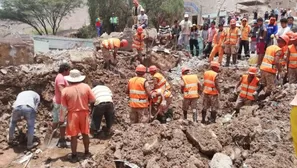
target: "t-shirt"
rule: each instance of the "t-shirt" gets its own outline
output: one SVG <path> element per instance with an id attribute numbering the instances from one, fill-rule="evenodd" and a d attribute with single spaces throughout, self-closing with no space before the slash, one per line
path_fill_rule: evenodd
<path id="1" fill-rule="evenodd" d="M 36 92 L 29 90 L 28 91 L 24 91 L 18 94 L 16 100 L 13 105 L 12 107 L 15 108 L 21 105 L 27 105 L 34 109 L 36 113 L 39 104 L 40 102 L 40 97 Z"/>
<path id="2" fill-rule="evenodd" d="M 56 76 L 55 81 L 55 95 L 53 101 L 58 104 L 61 104 L 61 93 L 58 86 L 61 85 L 65 86 L 64 87 L 68 86 L 68 82 L 67 81 L 61 73 L 60 73 Z"/>
<path id="3" fill-rule="evenodd" d="M 181 33 L 183 34 L 190 35 L 192 24 L 190 20 L 187 21 L 183 20 L 182 20 L 179 25 L 181 26 Z"/>
<path id="4" fill-rule="evenodd" d="M 208 37 L 207 42 L 212 42 L 214 36 L 216 32 L 216 29 L 214 28 L 209 28 L 208 31 Z"/>
<path id="5" fill-rule="evenodd" d="M 95 102 L 95 97 L 91 89 L 88 84 L 82 83 L 77 83 L 79 84 L 74 84 L 67 87 L 62 90 L 62 94 L 61 101 L 62 106 L 66 107 L 69 113 L 70 112 L 82 112 L 87 111 L 89 110 L 89 106 L 88 106 L 90 102 Z"/>
<path id="6" fill-rule="evenodd" d="M 290 31 L 290 27 L 288 27 L 288 26 L 284 28 L 280 26 L 278 29 L 278 33 L 277 31 L 276 35 L 281 36 L 285 34 Z"/>
<path id="7" fill-rule="evenodd" d="M 101 85 L 99 85 L 95 87 L 92 90 L 93 94 L 94 93 L 96 100 L 94 105 L 97 105 L 104 102 L 113 102 L 112 100 L 112 96 L 113 96 L 112 92 L 107 86 Z"/>
<path id="8" fill-rule="evenodd" d="M 138 20 L 139 24 L 144 24 L 148 25 L 148 16 L 146 14 L 142 15 L 140 15 L 142 14 L 138 15 Z"/>

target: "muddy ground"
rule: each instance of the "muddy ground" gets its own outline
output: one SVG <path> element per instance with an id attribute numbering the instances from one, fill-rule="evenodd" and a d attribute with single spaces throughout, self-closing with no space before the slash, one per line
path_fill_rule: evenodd
<path id="1" fill-rule="evenodd" d="M 82 71 L 87 77 L 86 81 L 89 85 L 95 79 L 103 80 L 113 91 L 117 119 L 114 128 L 114 135 L 107 139 L 91 139 L 90 151 L 94 154 L 91 159 L 80 158 L 80 162 L 75 164 L 70 163 L 67 159 L 70 149 L 60 149 L 56 148 L 48 149 L 42 147 L 43 139 L 48 128 L 47 123 L 51 121 L 51 101 L 54 91 L 53 86 L 59 63 L 63 60 L 70 60 L 63 54 L 54 53 L 55 57 L 38 57 L 36 65 L 23 65 L 15 67 L 2 67 L 0 74 L 0 103 L 1 109 L 0 132 L 0 167 L 19 167 L 23 166 L 16 161 L 25 154 L 24 146 L 20 145 L 12 148 L 7 145 L 6 139 L 11 111 L 11 106 L 17 95 L 22 89 L 31 89 L 38 92 L 42 98 L 37 117 L 35 137 L 42 143 L 38 148 L 42 149 L 42 153 L 36 154 L 27 167 L 93 167 L 106 168 L 115 167 L 114 160 L 120 159 L 128 161 L 141 167 L 152 168 L 182 168 L 186 167 L 193 168 L 213 167 L 211 168 L 229 167 L 258 168 L 262 167 L 269 168 L 288 168 L 297 167 L 296 159 L 293 153 L 292 139 L 290 133 L 289 113 L 290 109 L 289 102 L 296 93 L 297 85 L 285 85 L 280 91 L 282 97 L 272 101 L 268 98 L 252 106 L 244 107 L 238 117 L 226 121 L 226 115 L 231 113 L 236 99 L 231 92 L 239 79 L 241 74 L 246 72 L 247 68 L 246 62 L 241 62 L 239 67 L 223 68 L 220 74 L 220 83 L 223 93 L 220 97 L 220 107 L 219 118 L 216 124 L 202 125 L 191 121 L 191 112 L 188 116 L 189 120 L 182 120 L 181 102 L 183 98 L 179 92 L 180 71 L 183 64 L 193 69 L 193 73 L 197 73 L 202 82 L 203 78 L 202 74 L 208 67 L 207 61 L 182 56 L 182 62 L 176 67 L 163 72 L 173 86 L 174 101 L 172 105 L 174 112 L 174 120 L 165 124 L 161 124 L 157 121 L 147 124 L 129 125 L 129 116 L 128 97 L 124 92 L 129 78 L 133 77 L 135 65 L 129 65 L 129 59 L 130 53 L 122 53 L 119 57 L 118 67 L 110 71 L 103 71 L 101 55 L 99 55 L 95 62 L 76 63 L 72 66 Z M 168 62 L 170 55 L 158 57 L 158 62 Z M 202 97 L 199 101 L 199 113 L 202 108 Z M 81 142 L 78 150 L 83 153 L 83 147 Z M 25 123 L 21 121 L 18 125 L 25 128 Z M 201 120 L 201 113 L 198 118 Z"/>

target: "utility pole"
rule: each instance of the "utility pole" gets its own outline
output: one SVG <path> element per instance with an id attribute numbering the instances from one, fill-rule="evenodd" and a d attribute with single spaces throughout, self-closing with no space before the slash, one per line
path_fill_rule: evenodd
<path id="1" fill-rule="evenodd" d="M 202 11 L 203 7 L 204 6 L 200 5 L 200 12 L 199 23 L 201 26 L 202 18 Z"/>

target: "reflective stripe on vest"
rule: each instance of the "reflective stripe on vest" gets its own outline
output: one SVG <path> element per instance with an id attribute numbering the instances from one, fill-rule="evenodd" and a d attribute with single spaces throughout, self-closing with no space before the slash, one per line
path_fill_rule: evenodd
<path id="1" fill-rule="evenodd" d="M 144 34 L 138 35 L 139 34 L 135 34 L 134 37 L 132 47 L 135 48 L 139 50 L 143 50 L 144 46 Z"/>
<path id="2" fill-rule="evenodd" d="M 148 96 L 145 90 L 145 86 L 144 86 L 146 79 L 142 77 L 135 77 L 131 79 L 130 79 L 128 84 L 129 90 L 129 98 L 130 98 L 129 102 L 129 106 L 133 108 L 147 108 L 149 104 L 148 100 Z"/>
<path id="3" fill-rule="evenodd" d="M 217 95 L 218 93 L 218 92 L 215 85 L 215 81 L 217 74 L 217 73 L 211 70 L 207 71 L 204 74 L 204 88 L 203 92 L 206 94 L 213 95 Z"/>
<path id="4" fill-rule="evenodd" d="M 267 72 L 274 73 L 274 75 L 277 71 L 276 67 L 275 66 L 275 61 L 274 61 L 276 53 L 279 51 L 281 51 L 281 47 L 280 49 L 277 45 L 271 45 L 273 46 L 269 46 L 266 50 L 266 52 L 261 65 L 260 68 L 262 70 Z"/>
<path id="5" fill-rule="evenodd" d="M 237 43 L 238 37 L 238 28 L 233 29 L 229 28 L 226 35 L 226 39 L 225 44 L 235 45 Z"/>
<path id="6" fill-rule="evenodd" d="M 289 68 L 293 68 L 293 69 L 297 68 L 297 51 L 295 45 L 290 45 L 289 48 L 290 53 L 289 60 L 289 66 L 288 64 Z"/>
<path id="7" fill-rule="evenodd" d="M 198 82 L 199 84 L 198 76 L 196 75 L 183 75 L 182 78 L 184 82 L 184 98 L 197 98 L 199 97 L 198 92 Z"/>
<path id="8" fill-rule="evenodd" d="M 254 77 L 252 81 L 250 82 L 252 83 L 248 83 L 248 75 L 243 75 L 242 78 L 241 89 L 240 93 L 240 97 L 249 99 L 250 100 L 255 100 L 253 94 L 256 90 L 258 85 L 259 79 L 256 77 Z"/>

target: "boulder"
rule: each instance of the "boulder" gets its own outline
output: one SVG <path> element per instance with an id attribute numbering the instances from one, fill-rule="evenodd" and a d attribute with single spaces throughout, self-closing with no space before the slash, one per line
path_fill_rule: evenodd
<path id="1" fill-rule="evenodd" d="M 190 143 L 191 143 L 197 148 L 201 151 L 200 152 L 210 157 L 211 157 L 216 153 L 222 151 L 222 146 L 215 136 L 212 131 L 207 129 L 208 128 L 195 127 L 191 126 L 193 127 L 188 127 L 186 131 L 186 135 Z"/>
<path id="2" fill-rule="evenodd" d="M 160 70 L 164 71 L 168 71 L 173 68 L 180 62 L 180 58 L 174 57 L 174 56 L 170 54 L 166 54 L 165 52 L 154 52 L 152 51 L 150 55 L 148 63 L 149 65 L 153 65 L 157 66 Z"/>
<path id="3" fill-rule="evenodd" d="M 222 153 L 216 153 L 213 157 L 209 164 L 210 168 L 232 168 L 232 161 L 230 157 Z"/>
<path id="4" fill-rule="evenodd" d="M 143 150 L 142 150 L 144 155 L 147 155 L 151 153 L 156 149 L 158 148 L 159 144 L 159 140 L 157 136 L 153 136 L 150 141 L 151 142 L 146 143 L 143 148 Z"/>
<path id="5" fill-rule="evenodd" d="M 70 59 L 72 63 L 94 63 L 95 59 L 94 51 L 84 51 L 70 50 L 69 53 L 70 55 Z"/>
<path id="6" fill-rule="evenodd" d="M 156 162 L 156 157 L 152 157 L 154 158 L 150 158 L 147 162 L 146 168 L 160 168 L 159 164 Z"/>
<path id="7" fill-rule="evenodd" d="M 147 38 L 152 41 L 157 38 L 157 36 L 158 34 L 156 29 L 154 28 L 149 28 L 145 29 L 144 33 Z"/>

